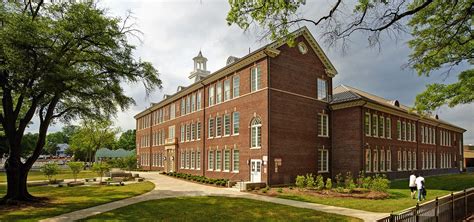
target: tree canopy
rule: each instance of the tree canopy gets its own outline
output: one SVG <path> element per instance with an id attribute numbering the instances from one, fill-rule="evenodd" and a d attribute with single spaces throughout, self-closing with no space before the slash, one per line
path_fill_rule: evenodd
<path id="1" fill-rule="evenodd" d="M 131 129 L 122 133 L 116 144 L 116 147 L 114 148 L 121 149 L 119 148 L 126 150 L 134 150 L 136 147 L 136 131 L 135 129 Z"/>
<path id="2" fill-rule="evenodd" d="M 84 120 L 79 128 L 76 132 L 72 137 L 70 143 L 70 150 L 73 154 L 75 159 L 85 160 L 89 162 L 93 161 L 95 152 L 101 148 L 110 148 L 115 146 L 115 137 L 119 130 L 119 129 L 113 127 L 111 121 L 104 121 Z"/>
<path id="3" fill-rule="evenodd" d="M 108 119 L 116 114 L 118 110 L 124 110 L 134 103 L 133 99 L 124 92 L 121 83 L 134 83 L 141 82 L 147 93 L 162 86 L 157 71 L 150 63 L 135 58 L 133 54 L 135 47 L 129 43 L 129 39 L 140 33 L 124 19 L 108 16 L 106 10 L 98 8 L 94 3 L 74 4 L 64 3 L 43 5 L 43 1 L 31 1 L 10 1 L 0 4 L 0 86 L 3 111 L 0 115 L 0 122 L 3 127 L 8 145 L 8 158 L 5 166 L 7 174 L 7 193 L 3 200 L 31 200 L 35 198 L 27 192 L 26 179 L 29 170 L 43 150 L 49 125 L 57 121 L 68 122 L 76 118 Z M 38 117 L 39 130 L 35 148 L 24 163 L 19 159 L 23 149 L 21 145 L 26 127 L 35 115 Z"/>
<path id="4" fill-rule="evenodd" d="M 279 40 L 286 40 L 291 44 L 292 37 L 289 32 L 296 26 L 307 24 L 313 25 L 320 28 L 323 40 L 330 45 L 341 43 L 344 48 L 349 43 L 350 37 L 356 33 L 367 36 L 369 46 L 381 46 L 381 35 L 396 37 L 401 33 L 409 32 L 412 37 L 408 44 L 412 51 L 409 57 L 408 66 L 415 70 L 420 75 L 429 75 L 438 70 L 443 70 L 449 73 L 453 67 L 465 63 L 474 64 L 474 34 L 472 29 L 474 9 L 474 0 L 445 1 L 441 0 L 419 0 L 401 1 L 359 0 L 354 4 L 345 4 L 340 0 L 336 0 L 322 17 L 308 18 L 301 15 L 300 10 L 306 6 L 306 0 L 283 1 L 277 0 L 228 0 L 231 7 L 228 13 L 227 20 L 229 25 L 235 24 L 246 31 L 254 24 L 265 30 L 264 37 Z M 415 108 L 418 112 L 431 112 L 443 105 L 453 106 L 472 102 L 474 91 L 474 78 L 472 66 L 466 70 L 462 71 L 458 76 L 458 82 L 451 84 L 439 84 L 428 85 L 426 91 L 416 97 Z"/>

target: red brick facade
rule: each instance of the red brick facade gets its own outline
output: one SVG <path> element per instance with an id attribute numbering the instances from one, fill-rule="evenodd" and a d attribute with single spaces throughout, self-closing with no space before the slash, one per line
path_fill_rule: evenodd
<path id="1" fill-rule="evenodd" d="M 369 106 L 375 102 L 361 98 L 332 104 L 332 78 L 336 73 L 332 66 L 307 30 L 303 29 L 296 40 L 297 47 L 273 43 L 246 56 L 169 97 L 136 115 L 137 123 L 137 153 L 140 167 L 145 170 L 174 171 L 216 178 L 226 178 L 232 181 L 260 181 L 271 185 L 292 183 L 297 175 L 311 173 L 334 177 L 336 174 L 351 171 L 354 175 L 364 170 L 368 173 L 384 173 L 393 178 L 404 177 L 413 169 L 421 170 L 423 165 L 422 153 L 433 155 L 433 169 L 423 169 L 424 174 L 448 173 L 457 171 L 461 158 L 458 147 L 462 144 L 462 129 L 433 119 L 426 119 L 386 106 Z M 364 122 L 366 113 L 375 114 L 378 118 L 391 119 L 391 137 L 366 135 Z M 437 134 L 441 128 L 450 132 L 452 137 L 451 146 L 430 145 L 422 143 L 420 129 L 425 124 L 431 125 Z M 408 142 L 397 138 L 397 120 L 408 122 L 416 127 L 416 140 Z M 416 162 L 398 170 L 398 151 L 410 153 L 416 155 Z M 318 88 L 319 80 L 326 83 L 327 98 L 318 99 Z M 260 78 L 252 82 L 252 70 L 256 71 L 257 66 L 260 71 Z M 234 132 L 234 114 L 238 112 L 238 133 Z M 239 78 L 238 96 L 234 96 L 234 81 Z M 390 150 L 391 168 L 387 170 L 387 150 Z M 209 104 L 211 87 L 214 91 L 213 100 L 215 104 Z M 198 137 L 197 123 L 200 124 L 200 137 Z M 252 85 L 258 85 L 258 90 L 251 90 Z M 222 94 L 222 101 L 217 101 L 218 94 Z M 185 113 L 181 113 L 184 98 Z M 436 136 L 436 144 L 440 144 L 440 137 Z M 170 136 L 171 130 L 174 125 L 174 136 Z M 254 174 L 255 170 L 257 166 L 260 174 Z M 371 160 L 367 162 L 368 149 Z M 221 122 L 221 127 L 217 127 L 217 122 Z M 252 128 L 252 123 L 260 128 Z M 214 125 L 209 132 L 209 124 Z M 200 94 L 200 103 L 196 101 Z M 449 167 L 447 157 L 451 160 Z M 324 121 L 328 122 L 325 129 Z M 220 136 L 215 134 L 220 130 Z"/>

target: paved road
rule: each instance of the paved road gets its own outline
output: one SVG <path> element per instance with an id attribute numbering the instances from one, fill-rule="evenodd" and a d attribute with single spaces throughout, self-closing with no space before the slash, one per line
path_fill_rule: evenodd
<path id="1" fill-rule="evenodd" d="M 384 213 L 377 213 L 338 207 L 324 205 L 297 201 L 278 198 L 259 195 L 244 192 L 240 192 L 232 188 L 220 188 L 193 183 L 161 175 L 155 172 L 140 172 L 140 176 L 144 177 L 155 184 L 155 189 L 147 193 L 138 196 L 117 201 L 65 214 L 57 216 L 52 218 L 41 220 L 41 222 L 58 222 L 78 220 L 126 206 L 144 201 L 158 199 L 187 196 L 223 196 L 245 198 L 281 204 L 291 206 L 316 210 L 331 213 L 338 214 L 360 218 L 366 221 L 374 221 L 380 218 L 388 215 Z"/>

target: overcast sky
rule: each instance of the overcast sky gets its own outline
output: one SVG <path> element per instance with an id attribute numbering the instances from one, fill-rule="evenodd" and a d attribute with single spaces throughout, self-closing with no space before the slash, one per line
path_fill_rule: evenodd
<path id="1" fill-rule="evenodd" d="M 133 116 L 147 107 L 153 102 L 161 101 L 163 94 L 173 94 L 179 85 L 188 86 L 191 82 L 188 76 L 193 67 L 192 59 L 201 49 L 204 56 L 208 58 L 208 70 L 215 71 L 224 66 L 227 58 L 231 55 L 241 57 L 247 54 L 249 49 L 254 50 L 267 42 L 258 41 L 259 37 L 254 31 L 245 33 L 236 26 L 228 26 L 225 19 L 229 8 L 227 0 L 181 0 L 177 1 L 135 0 L 124 1 L 116 0 L 102 0 L 99 4 L 103 7 L 108 8 L 110 15 L 124 17 L 129 9 L 133 14 L 133 21 L 143 33 L 140 43 L 134 40 L 137 44 L 136 56 L 152 63 L 159 71 L 163 84 L 163 89 L 152 93 L 150 97 L 146 97 L 144 88 L 139 85 L 124 85 L 126 93 L 134 98 L 137 104 L 128 110 L 118 114 L 116 124 L 124 130 L 136 128 Z M 424 90 L 426 84 L 436 82 L 453 82 L 457 79 L 453 74 L 445 80 L 445 75 L 435 74 L 430 77 L 420 77 L 411 70 L 402 68 L 407 62 L 410 51 L 406 43 L 410 36 L 395 41 L 389 38 L 384 39 L 381 51 L 376 48 L 368 48 L 366 38 L 362 36 L 353 36 L 350 50 L 343 54 L 340 48 L 328 48 L 322 41 L 318 41 L 338 71 L 338 75 L 333 80 L 333 86 L 344 84 L 390 99 L 396 99 L 407 105 L 412 105 L 416 95 Z M 459 106 L 455 108 L 442 108 L 437 112 L 440 118 L 462 127 L 468 130 L 464 135 L 465 144 L 474 143 L 474 104 Z M 315 18 L 331 6 L 328 0 L 311 1 L 300 11 L 308 18 Z M 310 24 L 306 24 L 317 40 L 321 40 L 317 30 Z M 50 128 L 50 132 L 60 130 L 63 125 L 57 124 Z M 28 131 L 37 131 L 37 124 L 33 124 Z"/>

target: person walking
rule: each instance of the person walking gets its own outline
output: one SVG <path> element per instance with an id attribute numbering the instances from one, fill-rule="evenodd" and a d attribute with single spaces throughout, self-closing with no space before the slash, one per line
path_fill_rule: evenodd
<path id="1" fill-rule="evenodd" d="M 424 188 L 425 190 L 425 179 L 420 175 L 416 178 L 415 183 L 417 187 L 418 197 L 418 201 L 421 201 L 426 199 L 426 194 Z"/>
<path id="2" fill-rule="evenodd" d="M 414 172 L 412 170 L 412 172 L 409 178 L 409 187 L 411 194 L 412 199 L 415 199 L 415 195 L 417 190 L 417 186 L 415 182 L 416 178 L 417 178 Z"/>

